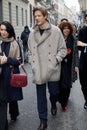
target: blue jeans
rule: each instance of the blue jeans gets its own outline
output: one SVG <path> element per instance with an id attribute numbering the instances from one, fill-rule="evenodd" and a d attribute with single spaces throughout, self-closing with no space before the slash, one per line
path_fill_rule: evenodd
<path id="1" fill-rule="evenodd" d="M 46 123 L 47 121 L 48 112 L 47 108 L 47 104 L 46 89 L 46 85 L 48 85 L 48 88 L 50 96 L 50 101 L 52 106 L 55 106 L 57 101 L 58 101 L 59 89 L 59 82 L 57 81 L 55 82 L 48 82 L 47 84 L 43 84 L 39 85 L 38 84 L 36 85 L 37 95 L 37 107 L 39 116 L 41 123 Z"/>

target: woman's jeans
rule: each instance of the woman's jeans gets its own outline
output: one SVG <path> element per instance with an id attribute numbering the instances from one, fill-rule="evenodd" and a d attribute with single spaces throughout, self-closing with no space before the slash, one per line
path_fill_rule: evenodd
<path id="1" fill-rule="evenodd" d="M 52 107 L 54 106 L 55 107 L 57 100 L 58 102 L 59 88 L 59 82 L 57 81 L 55 82 L 49 82 L 46 84 L 37 85 L 39 84 L 36 85 L 37 95 L 37 105 L 39 116 L 41 123 L 46 123 L 47 121 L 48 110 L 47 109 L 47 101 L 46 90 L 46 86 L 47 84 L 50 96 L 50 99 Z"/>

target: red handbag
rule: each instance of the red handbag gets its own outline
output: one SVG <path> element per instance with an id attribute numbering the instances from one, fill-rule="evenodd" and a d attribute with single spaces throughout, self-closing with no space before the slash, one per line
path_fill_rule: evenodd
<path id="1" fill-rule="evenodd" d="M 24 72 L 23 74 L 18 73 L 20 74 L 14 74 L 12 69 L 11 77 L 10 84 L 12 87 L 26 87 L 28 83 L 27 77 L 27 73 L 25 69 L 23 64 L 19 65 L 21 66 Z"/>

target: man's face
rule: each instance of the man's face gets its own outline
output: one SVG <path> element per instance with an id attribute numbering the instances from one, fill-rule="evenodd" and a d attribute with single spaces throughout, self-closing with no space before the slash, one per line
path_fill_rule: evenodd
<path id="1" fill-rule="evenodd" d="M 34 15 L 35 19 L 37 25 L 40 26 L 44 25 L 44 24 L 46 20 L 47 16 L 43 16 L 43 14 L 39 11 L 35 11 Z"/>

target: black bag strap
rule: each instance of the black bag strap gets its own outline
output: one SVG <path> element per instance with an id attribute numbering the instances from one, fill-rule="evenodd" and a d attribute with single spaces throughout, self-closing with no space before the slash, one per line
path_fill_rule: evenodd
<path id="1" fill-rule="evenodd" d="M 20 65 L 18 66 L 21 67 L 25 74 L 27 75 L 27 72 L 25 68 L 24 69 L 24 64 L 22 63 L 21 62 L 20 60 L 18 61 Z M 11 74 L 13 74 L 14 68 L 14 66 L 10 66 L 12 67 Z"/>
<path id="2" fill-rule="evenodd" d="M 27 73 L 24 67 L 24 66 L 23 62 L 21 65 L 20 63 L 20 67 L 23 69 L 24 73 L 26 73 L 27 76 Z"/>

